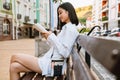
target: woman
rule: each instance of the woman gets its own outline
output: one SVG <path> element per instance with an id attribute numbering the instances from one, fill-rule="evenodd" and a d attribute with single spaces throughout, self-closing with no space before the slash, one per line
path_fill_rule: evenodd
<path id="1" fill-rule="evenodd" d="M 61 29 L 62 29 L 60 33 L 57 36 L 51 32 L 45 31 L 47 32 L 42 32 L 42 35 L 46 38 L 48 42 L 51 47 L 50 49 L 43 57 L 39 58 L 29 55 L 23 54 L 19 54 L 13 55 L 11 59 L 10 70 L 10 80 L 18 80 L 20 76 L 19 72 L 28 72 L 32 71 L 40 73 L 43 75 L 50 76 L 52 76 L 52 69 L 54 64 L 51 61 L 55 59 L 63 59 L 64 61 L 64 63 L 62 72 L 63 74 L 65 67 L 66 69 L 66 58 L 68 58 L 72 49 L 72 47 L 76 39 L 79 34 L 76 28 L 76 27 L 78 24 L 79 23 L 74 8 L 70 3 L 67 2 L 62 4 L 58 7 L 57 11 L 59 19 L 58 22 L 58 27 L 59 25 Z"/>

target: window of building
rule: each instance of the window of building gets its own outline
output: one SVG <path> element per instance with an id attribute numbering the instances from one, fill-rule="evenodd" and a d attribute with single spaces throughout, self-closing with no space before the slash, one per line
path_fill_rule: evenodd
<path id="1" fill-rule="evenodd" d="M 120 3 L 118 6 L 118 17 L 120 17 Z"/>
<path id="2" fill-rule="evenodd" d="M 120 20 L 118 20 L 118 26 L 120 29 Z"/>
<path id="3" fill-rule="evenodd" d="M 3 24 L 3 35 L 6 36 L 10 35 L 10 21 L 8 19 L 4 19 Z"/>

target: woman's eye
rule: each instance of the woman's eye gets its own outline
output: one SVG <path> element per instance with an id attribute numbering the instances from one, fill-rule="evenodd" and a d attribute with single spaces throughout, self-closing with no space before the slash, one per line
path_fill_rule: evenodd
<path id="1" fill-rule="evenodd" d="M 59 16 L 61 13 L 62 12 L 59 12 Z"/>
<path id="2" fill-rule="evenodd" d="M 62 14 L 62 11 L 59 11 L 59 14 Z"/>

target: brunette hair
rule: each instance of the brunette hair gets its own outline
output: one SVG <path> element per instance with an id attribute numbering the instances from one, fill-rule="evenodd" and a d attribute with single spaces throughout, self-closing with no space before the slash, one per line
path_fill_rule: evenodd
<path id="1" fill-rule="evenodd" d="M 72 4 L 68 2 L 66 2 L 61 4 L 60 4 L 58 8 L 57 9 L 58 21 L 57 25 L 58 23 L 57 28 L 58 29 L 62 30 L 60 29 L 62 29 L 62 25 L 63 27 L 66 23 L 60 21 L 59 18 L 58 9 L 61 8 L 67 11 L 68 11 L 69 14 L 68 15 L 72 24 L 78 25 L 79 22 L 74 8 Z"/>

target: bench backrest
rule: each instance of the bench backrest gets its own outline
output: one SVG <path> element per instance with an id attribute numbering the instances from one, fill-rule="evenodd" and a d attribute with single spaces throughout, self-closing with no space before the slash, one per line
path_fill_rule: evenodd
<path id="1" fill-rule="evenodd" d="M 76 46 L 75 45 L 71 54 L 72 60 L 72 68 L 73 66 L 72 70 L 74 71 L 75 80 L 94 80 L 94 78 L 89 68 L 86 64 L 86 63 L 83 58 L 79 52 L 78 54 L 78 48 L 81 47 L 89 54 L 93 57 L 101 64 L 107 69 L 111 72 L 118 78 L 120 77 L 120 41 L 119 41 L 120 39 L 118 40 L 109 39 L 94 37 L 89 36 L 85 35 L 79 35 L 79 36 L 76 42 L 79 47 Z"/>

